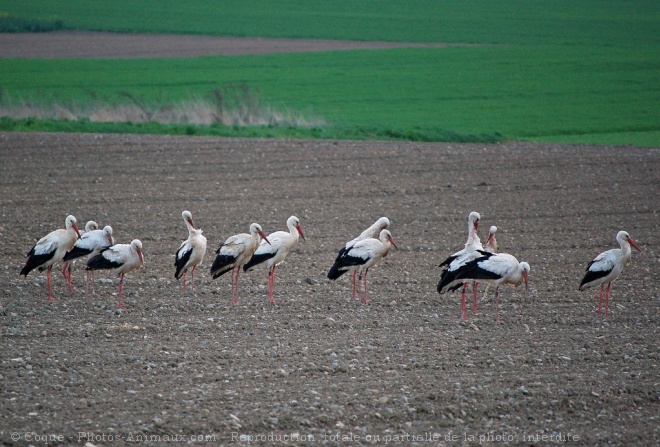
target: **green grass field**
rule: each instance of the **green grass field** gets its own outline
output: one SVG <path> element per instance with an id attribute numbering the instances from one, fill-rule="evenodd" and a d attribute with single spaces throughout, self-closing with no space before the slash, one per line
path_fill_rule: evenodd
<path id="1" fill-rule="evenodd" d="M 640 1 L 531 2 L 527 1 L 419 2 L 382 1 L 280 2 L 145 1 L 141 2 L 55 1 L 38 0 L 27 2 L 0 1 L 0 11 L 30 19 L 61 19 L 69 28 L 150 32 L 170 32 L 250 36 L 479 43 L 483 46 L 290 54 L 159 60 L 0 60 L 2 102 L 52 102 L 119 101 L 123 91 L 157 105 L 208 94 L 211 90 L 231 84 L 246 84 L 270 105 L 322 117 L 328 128 L 277 132 L 272 129 L 256 130 L 259 135 L 288 136 L 474 140 L 510 139 L 660 146 L 660 8 L 658 2 Z M 4 119 L 0 127 L 23 128 Z"/>

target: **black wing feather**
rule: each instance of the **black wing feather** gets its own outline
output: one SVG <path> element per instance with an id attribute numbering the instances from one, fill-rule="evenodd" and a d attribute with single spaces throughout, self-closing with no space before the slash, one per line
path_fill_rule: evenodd
<path id="1" fill-rule="evenodd" d="M 229 271 L 233 268 L 233 264 L 236 260 L 235 256 L 231 256 L 218 254 L 215 259 L 210 269 L 213 279 L 215 279 Z M 217 252 L 219 253 L 220 248 Z"/>
<path id="2" fill-rule="evenodd" d="M 55 254 L 55 250 L 51 251 L 51 252 L 38 255 L 35 254 L 35 245 L 28 254 L 28 258 L 24 267 L 21 271 L 19 275 L 27 276 L 28 273 L 37 267 L 41 272 L 42 268 L 40 266 L 52 259 Z"/>
<path id="3" fill-rule="evenodd" d="M 253 267 L 257 265 L 267 261 L 269 259 L 274 258 L 278 251 L 272 253 L 254 254 L 251 258 L 243 267 L 243 272 L 247 271 Z"/>
<path id="4" fill-rule="evenodd" d="M 70 251 L 66 253 L 63 259 L 64 263 L 78 258 L 84 256 L 91 254 L 93 250 L 82 248 L 75 246 L 74 247 L 71 251 Z"/>
<path id="5" fill-rule="evenodd" d="M 188 250 L 182 251 L 185 247 L 181 247 L 177 252 L 175 256 L 175 262 L 174 264 L 176 268 L 175 277 L 176 279 L 180 279 L 180 278 L 184 272 L 183 270 L 185 266 L 189 260 L 193 251 L 192 247 L 188 247 Z"/>

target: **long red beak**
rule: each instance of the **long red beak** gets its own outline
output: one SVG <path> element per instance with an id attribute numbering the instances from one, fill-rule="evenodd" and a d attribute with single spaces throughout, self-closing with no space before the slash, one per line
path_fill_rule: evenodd
<path id="1" fill-rule="evenodd" d="M 264 240 L 270 245 L 272 245 L 269 241 L 265 234 L 264 235 L 263 231 L 260 231 L 259 234 L 262 238 Z"/>
<path id="2" fill-rule="evenodd" d="M 81 236 L 79 230 L 76 224 L 74 222 L 72 226 L 78 237 L 79 239 Z"/>
<path id="3" fill-rule="evenodd" d="M 300 225 L 298 225 L 297 227 L 297 231 L 298 230 L 300 234 L 304 241 L 305 240 L 306 240 L 302 229 Z"/>
<path id="4" fill-rule="evenodd" d="M 629 237 L 628 239 L 629 243 L 641 253 L 642 251 L 638 246 L 633 239 Z"/>
<path id="5" fill-rule="evenodd" d="M 493 233 L 489 233 L 485 243 L 484 245 L 487 245 L 490 240 L 492 239 L 493 235 Z"/>
<path id="6" fill-rule="evenodd" d="M 525 290 L 528 291 L 528 274 L 527 272 L 523 272 L 523 274 L 525 285 Z"/>
<path id="7" fill-rule="evenodd" d="M 192 219 L 190 219 L 189 222 L 192 228 L 195 228 L 194 223 Z"/>
<path id="8" fill-rule="evenodd" d="M 138 250 L 137 253 L 139 258 L 141 262 L 141 265 L 144 266 L 144 261 L 143 254 L 141 250 Z"/>
<path id="9" fill-rule="evenodd" d="M 393 246 L 398 250 L 398 247 L 395 242 L 393 238 L 391 236 L 389 239 Z"/>
<path id="10" fill-rule="evenodd" d="M 110 246 L 114 245 L 114 240 L 113 236 L 109 236 L 108 239 L 108 243 L 109 241 Z"/>

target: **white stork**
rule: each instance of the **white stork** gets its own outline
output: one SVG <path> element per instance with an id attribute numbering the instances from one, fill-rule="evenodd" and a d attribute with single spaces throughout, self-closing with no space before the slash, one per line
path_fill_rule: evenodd
<path id="1" fill-rule="evenodd" d="M 328 278 L 334 280 L 350 270 L 357 272 L 359 282 L 364 278 L 364 292 L 363 296 L 365 304 L 369 304 L 367 280 L 368 269 L 376 265 L 382 258 L 386 257 L 392 246 L 398 248 L 389 230 L 384 229 L 380 231 L 378 239 L 374 238 L 368 238 L 357 242 L 348 250 L 338 257 L 328 274 Z"/>
<path id="2" fill-rule="evenodd" d="M 86 227 L 86 230 L 76 242 L 73 248 L 64 256 L 63 260 L 71 265 L 76 259 L 86 255 L 90 259 L 99 253 L 103 249 L 108 247 L 114 245 L 113 230 L 111 226 L 106 226 L 101 230 L 97 229 L 91 230 L 87 229 L 92 227 L 88 225 L 90 222 L 97 223 L 90 221 Z M 94 284 L 93 271 L 88 269 L 86 281 L 86 295 L 87 297 L 91 275 L 92 288 L 93 294 L 96 295 Z"/>
<path id="3" fill-rule="evenodd" d="M 497 227 L 493 225 L 493 226 L 490 227 L 488 236 L 484 245 L 484 251 L 486 251 L 492 253 L 497 253 L 498 251 L 498 247 L 497 242 L 495 236 L 496 231 L 497 233 Z"/>
<path id="4" fill-rule="evenodd" d="M 65 221 L 66 229 L 59 229 L 52 232 L 42 238 L 35 244 L 27 255 L 28 259 L 20 274 L 26 276 L 31 271 L 37 267 L 40 271 L 47 270 L 48 297 L 49 301 L 55 301 L 52 296 L 51 277 L 53 263 L 54 264 L 62 260 L 67 252 L 72 249 L 80 234 L 77 225 L 76 218 L 72 215 L 68 215 Z"/>
<path id="5" fill-rule="evenodd" d="M 119 285 L 118 304 L 118 309 L 123 309 L 122 294 L 124 279 L 124 275 L 129 272 L 140 269 L 144 267 L 144 261 L 142 249 L 142 244 L 140 240 L 135 239 L 129 244 L 116 244 L 101 250 L 100 253 L 88 260 L 86 270 L 99 270 L 103 269 L 112 270 L 112 272 L 120 277 Z"/>
<path id="6" fill-rule="evenodd" d="M 580 284 L 579 290 L 584 290 L 588 288 L 600 285 L 598 314 L 601 314 L 602 301 L 605 284 L 607 284 L 605 317 L 608 317 L 609 300 L 611 283 L 617 279 L 622 272 L 624 267 L 631 260 L 631 245 L 640 252 L 642 251 L 626 231 L 619 231 L 616 238 L 620 245 L 621 249 L 611 249 L 600 254 L 588 264 L 585 275 Z"/>
<path id="7" fill-rule="evenodd" d="M 176 266 L 175 277 L 178 281 L 183 275 L 183 294 L 186 290 L 186 274 L 189 268 L 191 271 L 191 283 L 193 291 L 194 289 L 194 273 L 197 266 L 201 264 L 206 252 L 207 239 L 202 234 L 202 230 L 195 228 L 191 212 L 186 210 L 181 213 L 189 233 L 188 239 L 183 241 L 176 253 L 174 266 Z"/>
<path id="8" fill-rule="evenodd" d="M 478 250 L 479 257 L 470 261 L 443 277 L 438 285 L 438 289 L 439 293 L 444 293 L 454 284 L 458 281 L 472 280 L 475 281 L 486 281 L 496 287 L 496 318 L 499 322 L 498 304 L 499 296 L 499 286 L 502 284 L 509 284 L 516 287 L 524 282 L 527 291 L 528 287 L 528 275 L 531 268 L 527 262 L 519 262 L 514 256 L 504 253 L 490 253 L 482 250 Z"/>
<path id="9" fill-rule="evenodd" d="M 250 234 L 242 233 L 229 237 L 216 251 L 217 255 L 210 269 L 213 279 L 215 279 L 231 270 L 231 280 L 232 304 L 238 304 L 238 285 L 241 267 L 249 261 L 257 249 L 262 239 L 270 245 L 270 242 L 259 224 L 253 222 L 249 228 Z"/>
<path id="10" fill-rule="evenodd" d="M 370 238 L 377 239 L 383 229 L 388 229 L 390 224 L 388 217 L 381 217 L 372 225 L 361 233 L 359 236 L 348 242 L 339 251 L 334 264 L 337 264 L 345 253 L 349 251 L 357 242 Z M 353 299 L 356 299 L 356 288 L 357 268 L 354 268 L 352 277 L 353 287 Z M 337 279 L 335 278 L 330 278 L 330 273 L 327 274 L 330 279 Z"/>
<path id="11" fill-rule="evenodd" d="M 269 303 L 275 303 L 273 295 L 275 269 L 277 265 L 284 261 L 287 256 L 296 245 L 300 236 L 304 241 L 305 239 L 298 217 L 292 216 L 287 219 L 287 226 L 290 232 L 278 231 L 267 235 L 268 243 L 263 239 L 257 249 L 248 262 L 243 265 L 243 271 L 248 271 L 254 268 L 255 266 L 265 262 L 269 270 L 268 274 L 269 286 Z"/>
<path id="12" fill-rule="evenodd" d="M 64 263 L 62 271 L 62 274 L 67 282 L 68 287 L 71 294 L 73 292 L 72 283 L 72 268 L 75 261 L 71 261 L 67 258 L 68 252 L 63 259 Z M 98 225 L 95 221 L 91 220 L 86 223 L 84 231 L 80 232 L 80 238 L 85 233 L 96 230 L 98 230 Z"/>
<path id="13" fill-rule="evenodd" d="M 464 248 L 445 259 L 439 266 L 445 268 L 442 273 L 441 278 L 441 283 L 445 276 L 449 275 L 468 262 L 480 256 L 477 251 L 483 249 L 483 247 L 477 233 L 478 225 L 481 215 L 477 212 L 471 212 L 468 216 L 468 237 Z M 452 285 L 451 291 L 457 290 L 462 284 L 461 309 L 461 320 L 467 320 L 466 299 L 467 281 L 458 281 Z M 477 306 L 477 290 L 478 282 L 473 282 L 473 299 L 474 297 L 473 311 L 478 313 Z M 439 285 L 437 290 L 440 291 Z"/>

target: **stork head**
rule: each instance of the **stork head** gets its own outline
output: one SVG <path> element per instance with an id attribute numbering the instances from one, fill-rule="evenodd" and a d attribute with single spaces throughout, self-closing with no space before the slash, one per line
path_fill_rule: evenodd
<path id="1" fill-rule="evenodd" d="M 182 212 L 182 216 L 187 225 L 188 225 L 194 229 L 195 227 L 193 222 L 192 215 L 190 211 L 185 210 Z"/>
<path id="2" fill-rule="evenodd" d="M 103 234 L 107 241 L 110 246 L 114 245 L 113 230 L 111 226 L 108 225 L 103 228 Z"/>
<path id="3" fill-rule="evenodd" d="M 484 245 L 486 245 L 493 239 L 495 234 L 497 231 L 497 227 L 493 225 L 493 226 L 490 227 L 488 236 Z"/>
<path id="4" fill-rule="evenodd" d="M 260 225 L 256 223 L 252 223 L 250 226 L 250 233 L 253 234 L 257 234 L 266 242 L 270 245 L 271 245 L 268 239 L 262 229 Z"/>
<path id="5" fill-rule="evenodd" d="M 142 249 L 142 244 L 140 240 L 136 239 L 134 239 L 130 244 L 137 254 L 140 260 L 141 266 L 144 266 L 144 261 Z"/>
<path id="6" fill-rule="evenodd" d="M 95 221 L 91 220 L 87 222 L 85 226 L 85 232 L 89 232 L 93 231 L 98 230 L 98 225 Z"/>
<path id="7" fill-rule="evenodd" d="M 305 237 L 302 229 L 300 223 L 299 219 L 295 216 L 291 216 L 287 221 L 287 225 L 291 231 L 291 228 L 295 228 L 302 238 L 305 241 Z"/>
<path id="8" fill-rule="evenodd" d="M 530 265 L 526 262 L 521 262 L 519 265 L 520 270 L 525 283 L 525 290 L 528 291 L 528 277 L 530 270 Z"/>
<path id="9" fill-rule="evenodd" d="M 390 222 L 388 218 L 386 217 L 380 217 L 376 222 L 376 223 L 380 230 L 386 229 L 389 228 L 390 224 Z"/>
<path id="10" fill-rule="evenodd" d="M 468 220 L 471 226 L 473 226 L 476 231 L 478 229 L 478 225 L 480 218 L 480 214 L 477 212 L 472 211 L 474 212 L 469 213 Z"/>
<path id="11" fill-rule="evenodd" d="M 385 229 L 381 231 L 379 235 L 379 240 L 384 243 L 387 242 L 391 243 L 397 250 L 399 248 L 398 247 L 395 242 L 390 231 Z"/>
<path id="12" fill-rule="evenodd" d="M 76 216 L 70 215 L 66 217 L 65 223 L 67 230 L 69 229 L 73 229 L 77 235 L 79 237 L 80 237 L 80 233 L 77 225 L 77 221 L 75 217 Z"/>
<path id="13" fill-rule="evenodd" d="M 617 235 L 617 239 L 621 245 L 622 241 L 624 241 L 628 242 L 631 245 L 641 253 L 641 250 L 636 243 L 626 231 L 620 231 Z"/>

